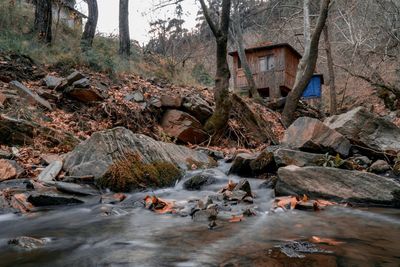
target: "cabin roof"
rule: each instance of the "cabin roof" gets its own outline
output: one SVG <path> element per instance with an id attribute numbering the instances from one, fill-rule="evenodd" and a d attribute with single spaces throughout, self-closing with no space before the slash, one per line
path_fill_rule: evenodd
<path id="1" fill-rule="evenodd" d="M 302 56 L 298 51 L 289 44 L 287 43 L 280 43 L 276 44 L 268 43 L 266 44 L 264 44 L 247 48 L 246 47 L 245 52 L 256 52 L 262 50 L 269 50 L 277 48 L 287 48 L 294 54 L 299 58 L 303 57 Z M 228 53 L 231 56 L 235 56 L 239 53 L 237 51 L 233 51 Z"/>

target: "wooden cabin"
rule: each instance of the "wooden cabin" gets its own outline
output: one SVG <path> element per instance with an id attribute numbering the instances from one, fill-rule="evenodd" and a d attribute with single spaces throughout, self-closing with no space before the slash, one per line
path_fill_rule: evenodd
<path id="1" fill-rule="evenodd" d="M 290 45 L 286 43 L 274 44 L 271 43 L 245 49 L 246 57 L 253 75 L 257 88 L 261 96 L 265 97 L 278 98 L 287 95 L 294 85 L 297 68 L 302 55 Z M 248 83 L 237 51 L 235 51 L 228 54 L 233 57 L 233 79 L 235 91 L 243 92 L 248 90 Z"/>

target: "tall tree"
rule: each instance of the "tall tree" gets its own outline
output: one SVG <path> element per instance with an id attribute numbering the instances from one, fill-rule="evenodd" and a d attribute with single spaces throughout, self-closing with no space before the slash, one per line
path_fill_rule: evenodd
<path id="1" fill-rule="evenodd" d="M 229 31 L 231 4 L 231 0 L 222 0 L 221 11 L 219 17 L 219 26 L 214 22 L 210 14 L 209 9 L 204 0 L 200 0 L 200 2 L 203 12 L 205 18 L 216 40 L 217 47 L 216 60 L 217 66 L 215 80 L 215 89 L 214 93 L 215 105 L 215 110 L 213 114 L 206 123 L 205 129 L 208 133 L 212 134 L 216 133 L 225 128 L 228 121 L 232 104 L 229 94 L 229 85 L 230 73 L 227 58 L 227 46 Z"/>
<path id="2" fill-rule="evenodd" d="M 38 34 L 39 40 L 44 42 L 47 43 L 51 43 L 52 39 L 52 0 L 37 0 L 33 3 L 35 3 L 35 12 L 34 29 Z"/>
<path id="3" fill-rule="evenodd" d="M 334 116 L 337 112 L 337 106 L 336 89 L 335 82 L 334 65 L 333 61 L 331 45 L 329 37 L 329 27 L 327 22 L 326 25 L 324 29 L 324 37 L 325 47 L 327 58 L 327 62 L 329 74 L 330 100 L 330 114 Z"/>
<path id="4" fill-rule="evenodd" d="M 87 0 L 88 8 L 89 12 L 88 17 L 88 19 L 85 26 L 83 34 L 82 33 L 81 46 L 83 51 L 87 50 L 87 49 L 92 47 L 93 41 L 95 34 L 97 25 L 98 17 L 98 7 L 97 0 Z"/>
<path id="5" fill-rule="evenodd" d="M 331 0 L 321 0 L 320 11 L 316 27 L 311 37 L 311 40 L 308 46 L 305 47 L 305 52 L 299 64 L 297 72 L 295 84 L 294 84 L 293 88 L 287 97 L 285 106 L 282 115 L 282 121 L 287 128 L 293 121 L 294 117 L 294 112 L 296 111 L 298 103 L 304 91 L 312 77 L 314 72 L 318 57 L 318 50 L 320 37 L 324 27 L 325 27 L 325 23 L 328 16 L 329 7 Z"/>
<path id="6" fill-rule="evenodd" d="M 235 13 L 232 19 L 232 25 L 231 30 L 232 28 L 231 35 L 234 40 L 235 40 L 240 61 L 247 81 L 249 92 L 249 97 L 252 97 L 256 99 L 260 99 L 261 98 L 258 92 L 254 78 L 249 64 L 247 59 L 245 50 L 243 37 L 242 22 L 241 5 L 241 1 L 236 1 L 234 11 L 235 9 Z"/>
<path id="7" fill-rule="evenodd" d="M 130 43 L 129 22 L 129 0 L 120 0 L 119 5 L 119 54 L 124 57 L 129 57 L 130 53 L 131 44 Z"/>

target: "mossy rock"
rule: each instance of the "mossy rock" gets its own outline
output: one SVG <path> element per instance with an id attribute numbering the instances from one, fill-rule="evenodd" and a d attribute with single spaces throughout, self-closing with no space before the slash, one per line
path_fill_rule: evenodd
<path id="1" fill-rule="evenodd" d="M 116 161 L 101 178 L 97 180 L 97 184 L 103 188 L 108 188 L 115 192 L 129 192 L 135 190 L 150 188 L 155 188 L 171 186 L 179 179 L 182 177 L 182 172 L 174 164 L 167 162 L 163 162 L 143 163 L 139 157 L 135 155 L 129 155 L 123 159 Z"/>

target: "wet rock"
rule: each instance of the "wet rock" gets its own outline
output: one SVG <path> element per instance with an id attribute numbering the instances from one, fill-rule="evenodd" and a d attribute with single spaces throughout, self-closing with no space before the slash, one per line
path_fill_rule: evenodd
<path id="1" fill-rule="evenodd" d="M 162 107 L 167 108 L 172 108 L 177 109 L 181 107 L 182 105 L 182 97 L 179 95 L 162 95 L 160 99 Z"/>
<path id="2" fill-rule="evenodd" d="M 339 155 L 348 156 L 351 145 L 350 142 L 343 135 L 327 126 L 319 120 L 307 117 L 298 118 L 286 131 L 282 143 L 288 147 L 304 151 L 311 152 L 341 154 Z"/>
<path id="3" fill-rule="evenodd" d="M 0 182 L 3 181 L 18 178 L 18 176 L 22 174 L 24 170 L 20 167 L 16 161 L 12 160 L 0 159 Z"/>
<path id="4" fill-rule="evenodd" d="M 198 119 L 201 123 L 205 123 L 209 117 L 213 114 L 213 108 L 209 105 L 210 104 L 201 97 L 197 95 L 193 95 L 195 96 L 186 97 L 183 99 L 183 103 L 182 105 L 185 111 L 187 112 Z"/>
<path id="5" fill-rule="evenodd" d="M 400 184 L 394 180 L 384 177 L 369 173 L 357 171 L 351 171 L 334 168 L 316 167 L 299 167 L 293 165 L 278 169 L 278 180 L 276 186 L 275 191 L 278 196 L 289 195 L 301 195 L 305 194 L 311 198 L 323 198 L 369 205 L 377 205 L 381 204 L 386 205 L 392 205 L 393 198 L 392 191 L 400 189 Z"/>
<path id="6" fill-rule="evenodd" d="M 64 79 L 55 76 L 49 75 L 48 75 L 44 78 L 44 82 L 47 87 L 47 88 L 52 89 L 56 88 L 58 86 L 62 83 Z"/>
<path id="7" fill-rule="evenodd" d="M 34 127 L 22 120 L 15 119 L 2 114 L 0 114 L 0 144 L 11 145 L 20 145 L 31 144 L 33 141 L 34 131 Z"/>
<path id="8" fill-rule="evenodd" d="M 246 192 L 247 197 L 248 196 L 252 196 L 252 193 L 250 184 L 248 180 L 246 179 L 241 179 L 238 183 L 233 190 L 234 191 L 238 191 L 238 190 Z"/>
<path id="9" fill-rule="evenodd" d="M 82 185 L 70 183 L 62 182 L 55 182 L 54 184 L 57 190 L 64 193 L 77 195 L 88 196 L 92 196 L 99 195 L 99 191 L 95 189 L 89 185 Z"/>
<path id="10" fill-rule="evenodd" d="M 93 87 L 86 88 L 70 87 L 64 91 L 69 96 L 77 100 L 85 103 L 97 101 L 100 101 L 104 99 L 103 95 Z"/>
<path id="11" fill-rule="evenodd" d="M 339 132 L 346 137 L 353 143 L 366 148 L 375 150 L 394 154 L 400 151 L 400 129 L 394 124 L 369 112 L 364 107 L 358 107 L 346 113 L 327 118 L 324 123 L 329 127 Z M 371 150 L 365 150 L 364 153 L 371 153 Z"/>
<path id="12" fill-rule="evenodd" d="M 274 158 L 276 163 L 279 167 L 291 165 L 295 165 L 300 167 L 309 166 L 320 166 L 324 163 L 325 159 L 325 155 L 321 154 L 317 154 L 283 148 L 278 148 L 274 153 Z"/>
<path id="13" fill-rule="evenodd" d="M 230 201 L 240 201 L 244 199 L 247 195 L 247 192 L 240 190 L 237 190 L 233 191 L 226 191 L 222 194 L 224 194 L 224 199 L 226 199 Z"/>
<path id="14" fill-rule="evenodd" d="M 45 184 L 49 185 L 53 185 L 56 178 L 62 169 L 63 164 L 62 161 L 55 160 L 46 167 L 39 175 L 37 179 L 39 181 Z"/>
<path id="15" fill-rule="evenodd" d="M 334 253 L 317 247 L 316 245 L 309 242 L 303 241 L 293 241 L 277 247 L 281 248 L 280 249 L 282 253 L 291 258 L 303 258 L 305 257 L 304 253 L 308 254 L 313 253 Z"/>
<path id="16" fill-rule="evenodd" d="M 80 204 L 84 203 L 83 201 L 76 198 L 71 197 L 67 197 L 59 195 L 53 194 L 47 193 L 49 194 L 44 194 L 34 193 L 27 198 L 27 201 L 31 203 L 33 205 L 37 207 L 47 206 L 64 205 L 69 205 Z"/>
<path id="17" fill-rule="evenodd" d="M 258 175 L 266 173 L 272 173 L 276 172 L 277 168 L 274 158 L 274 154 L 273 153 L 266 150 L 264 150 L 253 160 L 251 160 L 250 164 L 250 168 L 253 175 Z"/>
<path id="18" fill-rule="evenodd" d="M 141 92 L 137 91 L 133 93 L 128 95 L 124 98 L 127 101 L 132 101 L 132 100 L 136 102 L 144 102 L 144 96 Z"/>
<path id="19" fill-rule="evenodd" d="M 369 167 L 369 171 L 374 173 L 381 174 L 379 173 L 384 173 L 390 170 L 391 169 L 389 164 L 386 161 L 382 160 L 377 160 Z"/>
<path id="20" fill-rule="evenodd" d="M 112 194 L 102 195 L 100 202 L 100 203 L 105 204 L 116 204 L 121 202 L 127 198 L 127 196 L 125 194 L 121 193 L 114 193 L 116 194 Z"/>
<path id="21" fill-rule="evenodd" d="M 51 111 L 53 109 L 52 108 L 49 102 L 42 98 L 40 96 L 33 92 L 28 88 L 21 83 L 17 81 L 14 81 L 10 82 L 11 87 L 17 89 L 19 94 L 24 97 L 30 102 L 34 104 L 38 104 L 46 108 Z"/>
<path id="22" fill-rule="evenodd" d="M 266 181 L 259 185 L 259 188 L 264 189 L 274 189 L 276 185 L 277 179 L 278 179 L 277 176 L 274 175 L 269 177 L 266 180 Z"/>
<path id="23" fill-rule="evenodd" d="M 196 175 L 190 178 L 183 183 L 183 186 L 185 189 L 193 191 L 194 190 L 200 190 L 205 186 L 210 185 L 216 182 L 217 180 L 216 178 L 211 175 L 208 174 L 203 172 L 203 173 Z"/>
<path id="24" fill-rule="evenodd" d="M 185 143 L 198 144 L 203 142 L 207 140 L 209 136 L 202 130 L 202 125 L 197 119 L 190 115 L 184 112 L 177 110 L 168 110 L 164 115 L 161 122 L 163 129 L 168 135 L 175 138 L 180 141 Z"/>
<path id="25" fill-rule="evenodd" d="M 194 164 L 199 167 L 212 167 L 215 163 L 208 155 L 188 148 L 170 143 L 159 142 L 147 136 L 139 134 L 133 134 L 130 130 L 120 127 L 113 129 L 94 133 L 89 139 L 79 145 L 70 153 L 66 157 L 64 163 L 64 170 L 68 172 L 70 176 L 85 176 L 92 175 L 97 179 L 103 176 L 113 163 L 129 154 L 137 154 L 143 163 L 166 162 L 185 170 L 189 168 Z"/>
<path id="26" fill-rule="evenodd" d="M 204 147 L 198 147 L 194 150 L 199 151 L 205 153 L 216 160 L 224 159 L 224 153 L 221 151 L 219 151 L 211 149 Z"/>
<path id="27" fill-rule="evenodd" d="M 229 174 L 236 174 L 242 176 L 248 177 L 252 176 L 252 170 L 250 166 L 251 162 L 257 158 L 257 155 L 254 155 L 246 153 L 240 153 L 238 154 L 237 154 L 233 161 L 232 165 L 229 171 Z"/>
<path id="28" fill-rule="evenodd" d="M 25 249 L 37 249 L 42 247 L 45 246 L 46 243 L 48 243 L 48 239 L 42 238 L 35 238 L 26 236 L 22 236 L 12 239 L 11 238 L 8 242 L 9 245 L 16 246 Z"/>

